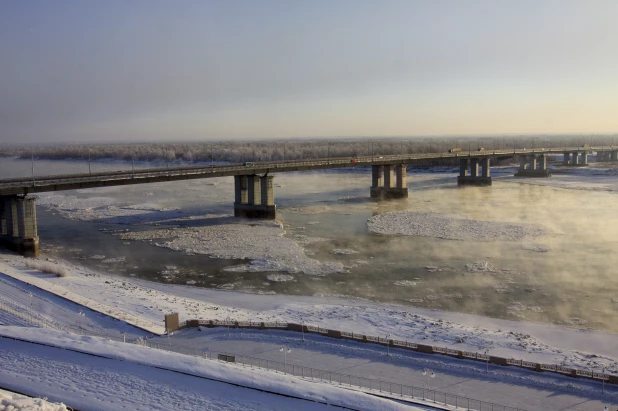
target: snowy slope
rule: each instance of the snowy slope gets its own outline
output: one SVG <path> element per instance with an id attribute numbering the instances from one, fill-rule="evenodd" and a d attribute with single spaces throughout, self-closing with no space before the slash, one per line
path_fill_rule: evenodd
<path id="1" fill-rule="evenodd" d="M 141 410 L 170 409 L 284 410 L 288 409 L 307 410 L 332 409 L 324 404 L 333 404 L 360 410 L 388 410 L 419 409 L 369 395 L 282 375 L 270 374 L 241 367 L 173 353 L 164 352 L 132 344 L 115 343 L 96 337 L 82 337 L 55 331 L 18 327 L 0 327 L 1 334 L 66 348 L 69 350 L 6 339 L 0 340 L 0 362 L 4 365 L 0 371 L 0 385 L 35 395 L 44 395 L 53 400 L 64 399 L 66 403 L 77 408 L 92 410 L 115 410 L 122 408 Z M 275 392 L 299 398 L 289 398 L 266 393 L 259 390 Z M 96 356 L 69 351 L 76 350 Z"/>
<path id="2" fill-rule="evenodd" d="M 182 319 L 221 319 L 295 322 L 377 336 L 390 334 L 392 338 L 442 346 L 457 344 L 457 349 L 481 352 L 488 348 L 494 355 L 600 371 L 604 366 L 610 372 L 618 372 L 617 356 L 618 336 L 601 332 L 585 331 L 554 325 L 503 320 L 464 314 L 435 311 L 397 305 L 329 298 L 286 296 L 262 296 L 148 282 L 104 275 L 66 264 L 71 273 L 69 277 L 62 278 L 34 273 L 23 266 L 23 258 L 5 253 L 5 260 L 0 262 L 0 272 L 29 282 L 101 312 L 158 333 L 163 333 L 163 314 L 177 311 Z"/>

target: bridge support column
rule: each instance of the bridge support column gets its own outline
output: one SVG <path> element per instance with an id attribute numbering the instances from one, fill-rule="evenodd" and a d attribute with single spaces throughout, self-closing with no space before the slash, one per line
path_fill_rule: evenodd
<path id="1" fill-rule="evenodd" d="M 235 178 L 235 190 L 234 217 L 265 219 L 276 219 L 276 206 L 274 202 L 273 176 L 266 175 L 261 177 L 257 175 L 237 175 Z"/>
<path id="2" fill-rule="evenodd" d="M 466 159 L 460 159 L 460 177 L 465 177 L 469 176 L 469 174 L 467 168 L 468 160 Z"/>
<path id="3" fill-rule="evenodd" d="M 372 165 L 372 188 L 376 188 L 383 187 L 383 174 L 384 166 L 380 165 Z"/>
<path id="4" fill-rule="evenodd" d="M 7 220 L 6 216 L 7 212 L 6 210 L 5 199 L 0 197 L 0 236 L 4 237 L 8 234 L 7 227 Z"/>
<path id="5" fill-rule="evenodd" d="M 570 162 L 571 158 L 571 153 L 564 153 L 562 163 L 563 166 L 568 166 Z"/>
<path id="6" fill-rule="evenodd" d="M 14 196 L 7 196 L 5 197 L 0 197 L 0 216 L 2 232 L 0 236 L 0 241 L 5 247 L 18 252 L 26 256 L 38 256 L 39 252 L 39 239 L 37 231 L 36 208 L 36 197 L 32 196 L 26 196 L 22 197 Z"/>
<path id="7" fill-rule="evenodd" d="M 551 173 L 547 169 L 547 165 L 546 156 L 542 154 L 538 156 L 538 159 L 535 155 L 527 156 L 520 156 L 520 166 L 519 170 L 515 173 L 515 177 L 550 177 Z M 568 163 L 568 153 L 565 153 L 565 159 Z M 529 167 L 526 166 L 529 164 Z"/>
<path id="8" fill-rule="evenodd" d="M 489 158 L 480 159 L 481 161 L 482 172 L 479 176 L 479 158 L 472 158 L 468 159 L 460 159 L 460 174 L 457 180 L 458 185 L 488 186 L 492 186 L 492 180 L 490 174 L 490 162 Z M 470 164 L 470 171 L 468 174 L 468 164 Z"/>
<path id="9" fill-rule="evenodd" d="M 235 204 L 248 204 L 248 176 L 244 175 L 234 175 L 235 185 Z"/>
<path id="10" fill-rule="evenodd" d="M 395 187 L 395 166 L 393 165 L 384 165 L 384 188 L 390 189 L 391 188 Z"/>
<path id="11" fill-rule="evenodd" d="M 543 154 L 539 156 L 538 161 L 537 163 L 538 167 L 537 169 L 541 171 L 546 171 L 547 169 L 547 159 L 545 155 Z"/>
<path id="12" fill-rule="evenodd" d="M 612 151 L 611 154 L 611 161 L 614 162 L 618 161 L 618 151 Z"/>
<path id="13" fill-rule="evenodd" d="M 488 158 L 483 158 L 481 161 L 481 167 L 482 171 L 481 176 L 484 178 L 489 178 L 491 177 L 490 172 L 490 159 Z"/>
<path id="14" fill-rule="evenodd" d="M 407 198 L 408 194 L 406 168 L 406 164 L 401 164 L 397 165 L 372 165 L 372 185 L 370 189 L 370 197 L 378 200 Z"/>
<path id="15" fill-rule="evenodd" d="M 478 159 L 476 158 L 471 158 L 470 161 L 470 176 L 473 177 L 478 177 L 479 175 Z"/>
<path id="16" fill-rule="evenodd" d="M 588 152 L 583 152 L 582 155 L 582 166 L 586 166 L 589 165 L 588 158 Z"/>
<path id="17" fill-rule="evenodd" d="M 248 205 L 261 205 L 260 181 L 259 176 L 255 175 L 248 175 Z"/>
<path id="18" fill-rule="evenodd" d="M 520 157 L 520 164 L 519 171 L 526 170 L 527 166 L 527 157 L 523 155 L 521 156 Z M 568 159 L 567 160 L 568 162 Z"/>
<path id="19" fill-rule="evenodd" d="M 580 165 L 579 164 L 579 153 L 577 152 L 573 152 L 572 154 L 572 158 L 571 165 L 576 166 Z"/>

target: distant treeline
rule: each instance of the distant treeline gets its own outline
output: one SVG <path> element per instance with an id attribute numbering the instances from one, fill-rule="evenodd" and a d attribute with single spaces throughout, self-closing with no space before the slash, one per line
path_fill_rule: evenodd
<path id="1" fill-rule="evenodd" d="M 613 143 L 613 136 L 574 137 L 568 136 L 537 137 L 524 136 L 520 137 L 443 138 L 383 139 L 308 140 L 199 142 L 189 143 L 146 143 L 124 144 L 83 144 L 29 147 L 23 146 L 2 147 L 2 154 L 24 158 L 34 157 L 44 159 L 118 159 L 130 161 L 189 162 L 225 162 L 238 163 L 250 161 L 275 161 L 343 157 L 378 156 L 385 155 L 445 152 L 453 148 L 461 148 L 461 152 L 474 151 L 481 147 L 488 151 L 494 149 L 501 150 L 519 148 L 541 148 L 589 145 L 609 145 Z"/>

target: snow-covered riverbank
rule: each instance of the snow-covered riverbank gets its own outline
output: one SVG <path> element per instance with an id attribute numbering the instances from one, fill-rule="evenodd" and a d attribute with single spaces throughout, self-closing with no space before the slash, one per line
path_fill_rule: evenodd
<path id="1" fill-rule="evenodd" d="M 617 353 L 618 335 L 587 331 L 553 325 L 510 321 L 456 313 L 427 310 L 411 307 L 355 300 L 277 295 L 264 296 L 204 289 L 195 287 L 163 284 L 106 275 L 63 262 L 70 275 L 63 278 L 35 273 L 24 266 L 24 258 L 3 252 L 0 271 L 34 283 L 53 292 L 144 328 L 151 327 L 153 332 L 163 332 L 163 315 L 170 312 L 179 312 L 181 319 L 221 319 L 294 322 L 317 325 L 321 327 L 374 335 L 390 334 L 392 338 L 414 341 L 472 351 L 490 350 L 495 355 L 580 368 L 601 370 L 604 366 L 611 372 L 618 372 Z"/>

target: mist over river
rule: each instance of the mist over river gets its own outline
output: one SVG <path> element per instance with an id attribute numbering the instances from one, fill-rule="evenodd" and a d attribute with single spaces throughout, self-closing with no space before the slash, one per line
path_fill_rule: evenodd
<path id="1" fill-rule="evenodd" d="M 70 191 L 40 194 L 37 208 L 40 242 L 43 256 L 63 259 L 104 272 L 161 282 L 263 294 L 332 295 L 519 320 L 547 322 L 618 332 L 618 281 L 616 274 L 618 239 L 618 176 L 611 166 L 599 164 L 587 169 L 558 168 L 551 179 L 513 179 L 513 168 L 494 168 L 493 187 L 456 187 L 456 169 L 408 170 L 409 199 L 378 203 L 369 200 L 370 170 L 361 168 L 295 173 L 273 174 L 279 223 L 233 219 L 233 177 Z M 75 161 L 35 161 L 35 175 L 88 172 L 88 163 Z M 0 157 L 0 175 L 5 178 L 31 176 L 31 161 Z M 131 169 L 131 162 L 92 162 L 91 171 Z M 138 164 L 134 167 L 150 167 L 154 164 Z"/>

